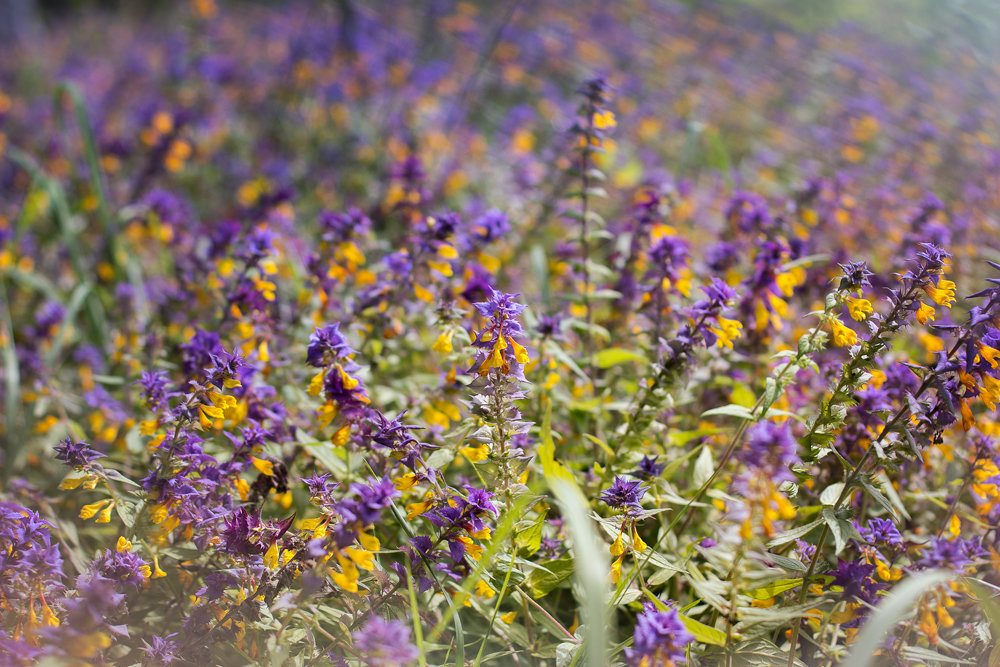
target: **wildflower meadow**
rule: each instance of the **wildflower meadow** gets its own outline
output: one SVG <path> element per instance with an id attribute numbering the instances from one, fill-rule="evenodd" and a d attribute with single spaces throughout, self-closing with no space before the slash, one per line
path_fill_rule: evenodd
<path id="1" fill-rule="evenodd" d="M 979 40 L 914 36 L 841 20 L 806 26 L 752 2 L 588 1 L 255 3 L 196 0 L 110 13 L 96 5 L 59 14 L 0 50 L 0 667 L 29 665 L 665 667 L 669 666 L 1000 665 L 1000 58 Z"/>

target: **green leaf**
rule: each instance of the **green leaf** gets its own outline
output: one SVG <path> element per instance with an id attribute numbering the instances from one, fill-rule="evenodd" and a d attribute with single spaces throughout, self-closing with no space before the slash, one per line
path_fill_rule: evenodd
<path id="1" fill-rule="evenodd" d="M 1000 636 L 1000 604 L 995 600 L 996 596 L 990 592 L 986 585 L 971 577 L 963 578 L 963 582 L 969 586 L 975 594 L 975 600 L 989 621 L 992 636 L 996 641 Z"/>
<path id="2" fill-rule="evenodd" d="M 807 566 L 797 559 L 784 556 L 778 554 L 768 553 L 766 558 L 771 561 L 776 565 L 786 570 L 801 572 L 807 572 Z"/>
<path id="3" fill-rule="evenodd" d="M 733 404 L 741 406 L 751 410 L 756 402 L 757 398 L 755 393 L 746 385 L 742 383 L 735 383 L 730 395 L 730 399 Z"/>
<path id="4" fill-rule="evenodd" d="M 767 640 L 759 639 L 742 643 L 732 649 L 731 653 L 716 652 L 703 656 L 711 660 L 705 664 L 725 664 L 734 667 L 768 667 L 783 666 L 790 663 L 788 653 Z M 800 659 L 794 658 L 791 663 L 796 667 L 807 667 Z M 852 663 L 841 663 L 847 665 Z"/>
<path id="5" fill-rule="evenodd" d="M 633 361 L 640 361 L 645 362 L 646 358 L 642 355 L 636 352 L 622 348 L 608 348 L 595 354 L 594 359 L 594 363 L 598 368 L 605 369 L 621 364 Z"/>
<path id="6" fill-rule="evenodd" d="M 546 515 L 544 511 L 535 522 L 528 528 L 517 534 L 515 538 L 515 543 L 519 549 L 527 551 L 529 555 L 533 555 L 540 547 Z"/>
<path id="7" fill-rule="evenodd" d="M 698 458 L 695 462 L 692 478 L 692 482 L 695 487 L 701 487 L 711 476 L 714 471 L 714 466 L 712 454 L 710 447 L 703 447 L 701 452 Z"/>
<path id="8" fill-rule="evenodd" d="M 532 571 L 527 577 L 526 584 L 531 595 L 536 599 L 545 596 L 573 575 L 575 568 L 573 559 L 568 557 L 558 559 L 541 563 L 539 568 Z"/>
<path id="9" fill-rule="evenodd" d="M 821 525 L 822 521 L 817 519 L 805 525 L 796 528 L 781 534 L 770 541 L 767 546 L 771 548 L 777 547 L 803 537 L 814 529 Z"/>
<path id="10" fill-rule="evenodd" d="M 704 624 L 683 614 L 679 614 L 680 618 L 689 632 L 694 636 L 696 641 L 711 645 L 722 646 L 726 646 L 726 633 L 716 628 Z"/>
<path id="11" fill-rule="evenodd" d="M 125 527 L 131 530 L 135 523 L 136 517 L 136 504 L 123 501 L 119 501 L 115 503 L 115 509 Z"/>
<path id="12" fill-rule="evenodd" d="M 912 576 L 899 584 L 878 606 L 852 644 L 850 653 L 842 664 L 863 667 L 876 664 L 873 659 L 875 651 L 879 649 L 885 636 L 910 610 L 924 593 L 945 582 L 955 578 L 955 573 L 942 570 L 928 570 Z"/>
<path id="13" fill-rule="evenodd" d="M 821 511 L 822 520 L 826 522 L 835 541 L 835 555 L 840 553 L 846 547 L 847 536 L 842 528 L 841 521 L 836 515 L 832 507 L 828 506 L 824 506 Z"/>
<path id="14" fill-rule="evenodd" d="M 767 600 L 775 597 L 781 593 L 799 587 L 802 582 L 802 578 L 796 579 L 781 579 L 771 583 L 763 587 L 746 592 L 751 597 L 758 600 Z"/>
<path id="15" fill-rule="evenodd" d="M 895 520 L 900 522 L 901 518 L 898 510 L 880 490 L 873 485 L 866 475 L 862 475 L 860 479 L 861 484 L 865 492 L 893 517 L 894 521 Z"/>
<path id="16" fill-rule="evenodd" d="M 730 404 L 707 410 L 701 414 L 701 418 L 713 416 L 730 416 L 737 417 L 744 420 L 753 420 L 753 415 L 750 409 L 742 405 Z"/>
<path id="17" fill-rule="evenodd" d="M 839 499 L 845 485 L 844 482 L 837 482 L 825 488 L 820 495 L 820 501 L 823 506 L 834 506 L 837 500 Z"/>

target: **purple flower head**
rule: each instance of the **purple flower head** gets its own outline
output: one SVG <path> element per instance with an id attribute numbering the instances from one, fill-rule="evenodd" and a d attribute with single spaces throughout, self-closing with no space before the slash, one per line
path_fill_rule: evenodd
<path id="1" fill-rule="evenodd" d="M 713 272 L 721 274 L 734 267 L 739 262 L 739 254 L 736 246 L 728 242 L 721 241 L 709 247 L 706 251 L 705 260 L 707 265 Z"/>
<path id="2" fill-rule="evenodd" d="M 141 396 L 147 403 L 151 409 L 156 410 L 160 407 L 164 400 L 168 398 L 167 385 L 169 381 L 169 375 L 164 371 L 142 371 L 140 378 L 136 383 L 141 387 Z"/>
<path id="3" fill-rule="evenodd" d="M 211 354 L 222 351 L 219 334 L 215 332 L 210 332 L 197 328 L 190 341 L 180 346 L 183 353 L 183 367 L 184 373 L 190 376 L 197 370 L 204 368 L 211 363 Z"/>
<path id="4" fill-rule="evenodd" d="M 859 532 L 869 543 L 874 544 L 884 543 L 893 547 L 901 547 L 903 543 L 902 537 L 898 530 L 895 526 L 891 519 L 881 519 L 875 518 L 869 520 L 868 526 L 860 529 Z"/>
<path id="5" fill-rule="evenodd" d="M 841 288 L 846 289 L 857 288 L 871 285 L 869 278 L 874 274 L 868 268 L 865 262 L 852 262 L 851 263 L 839 265 L 843 272 L 841 280 Z"/>
<path id="6" fill-rule="evenodd" d="M 310 497 L 315 498 L 324 499 L 329 498 L 330 494 L 339 486 L 339 482 L 330 482 L 331 475 L 317 473 L 312 476 L 307 478 L 303 478 L 302 481 L 309 490 Z"/>
<path id="7" fill-rule="evenodd" d="M 666 464 L 657 462 L 659 457 L 651 457 L 644 455 L 638 465 L 638 469 L 629 474 L 633 476 L 645 479 L 658 478 L 665 468 Z"/>
<path id="8" fill-rule="evenodd" d="M 497 209 L 490 209 L 474 220 L 472 224 L 472 230 L 478 240 L 483 244 L 491 243 L 505 235 L 511 228 L 507 215 Z"/>
<path id="9" fill-rule="evenodd" d="M 237 386 L 232 382 L 240 379 L 250 367 L 245 361 L 243 356 L 236 351 L 228 352 L 221 348 L 219 352 L 209 354 L 210 363 L 204 370 L 209 382 L 221 389 L 230 385 Z"/>
<path id="10" fill-rule="evenodd" d="M 252 265 L 257 263 L 271 254 L 274 250 L 274 241 L 276 234 L 265 228 L 259 227 L 255 227 L 245 239 L 237 255 L 246 262 Z"/>
<path id="11" fill-rule="evenodd" d="M 391 176 L 396 179 L 401 180 L 409 184 L 413 185 L 417 184 L 426 179 L 426 175 L 421 159 L 414 155 L 409 155 L 403 162 L 395 165 L 392 170 Z"/>
<path id="12" fill-rule="evenodd" d="M 65 308 L 57 302 L 53 301 L 48 301 L 41 306 L 37 312 L 35 322 L 35 335 L 41 338 L 48 338 L 51 334 L 54 328 L 65 318 L 66 312 Z"/>
<path id="13" fill-rule="evenodd" d="M 661 238 L 655 242 L 649 250 L 650 268 L 647 275 L 652 278 L 666 278 L 675 282 L 679 276 L 679 269 L 686 264 L 688 257 L 688 243 L 680 237 L 668 235 Z"/>
<path id="14" fill-rule="evenodd" d="M 106 549 L 99 558 L 92 563 L 93 570 L 105 578 L 122 585 L 130 585 L 137 588 L 149 579 L 150 573 L 149 563 L 130 550 L 122 551 Z"/>
<path id="15" fill-rule="evenodd" d="M 143 639 L 145 657 L 143 659 L 143 667 L 158 667 L 170 665 L 181 660 L 179 655 L 180 647 L 177 642 L 172 639 L 178 633 L 173 633 L 163 637 L 157 636 L 151 637 L 152 643 L 147 642 Z"/>
<path id="16" fill-rule="evenodd" d="M 612 485 L 600 493 L 598 498 L 612 508 L 624 510 L 627 515 L 637 515 L 642 513 L 641 500 L 649 488 L 640 481 L 631 481 L 617 475 Z"/>
<path id="17" fill-rule="evenodd" d="M 988 553 L 982 546 L 979 540 L 974 538 L 969 540 L 959 539 L 951 540 L 941 537 L 933 537 L 925 547 L 925 551 L 919 561 L 921 566 L 929 568 L 940 567 L 961 570 L 972 564 L 976 560 L 988 557 Z"/>
<path id="18" fill-rule="evenodd" d="M 74 442 L 68 437 L 63 440 L 54 448 L 56 453 L 55 458 L 74 468 L 84 468 L 93 460 L 104 457 L 104 455 L 90 448 L 89 444 L 82 441 L 78 442 Z"/>
<path id="19" fill-rule="evenodd" d="M 562 316 L 558 314 L 552 315 L 543 314 L 539 318 L 535 329 L 538 334 L 543 337 L 548 337 L 554 340 L 562 340 Z"/>
<path id="20" fill-rule="evenodd" d="M 345 241 L 353 236 L 365 234 L 371 226 L 371 221 L 359 208 L 352 207 L 343 213 L 339 212 L 321 211 L 318 218 L 323 241 L 336 242 Z"/>
<path id="21" fill-rule="evenodd" d="M 517 328 L 517 332 L 505 332 L 509 336 L 520 332 L 520 326 L 517 319 L 526 307 L 513 300 L 520 294 L 508 294 L 494 290 L 486 301 L 473 304 L 481 316 L 497 322 L 509 322 Z"/>
<path id="22" fill-rule="evenodd" d="M 795 481 L 795 477 L 789 469 L 791 465 L 800 461 L 797 443 L 790 433 L 787 424 L 777 424 L 770 422 L 760 422 L 749 429 L 747 445 L 739 452 L 739 460 L 749 469 L 759 471 L 771 478 L 776 485 L 786 481 Z"/>
<path id="23" fill-rule="evenodd" d="M 62 587 L 62 559 L 58 544 L 53 543 L 50 531 L 51 524 L 41 519 L 37 513 L 15 503 L 5 502 L 0 504 L 0 598 L 8 600 L 27 599 L 38 592 Z"/>
<path id="24" fill-rule="evenodd" d="M 373 615 L 363 628 L 353 633 L 352 638 L 356 649 L 362 654 L 364 662 L 371 667 L 396 667 L 411 663 L 418 658 L 418 649 L 410 642 L 410 628 L 404 623 L 394 620 L 388 621 L 377 615 Z"/>
<path id="25" fill-rule="evenodd" d="M 879 584 L 873 577 L 876 567 L 861 560 L 857 561 L 850 561 L 840 560 L 838 566 L 834 572 L 833 585 L 843 587 L 842 599 L 849 600 L 858 600 L 873 604 L 878 591 L 884 588 L 884 584 Z"/>
<path id="26" fill-rule="evenodd" d="M 260 516 L 258 512 L 250 513 L 243 507 L 239 507 L 234 514 L 225 519 L 225 526 L 221 534 L 223 541 L 223 550 L 231 554 L 248 555 L 263 553 L 263 549 L 256 539 L 258 533 L 261 526 Z"/>
<path id="27" fill-rule="evenodd" d="M 688 631 L 676 610 L 671 608 L 661 611 L 653 603 L 646 603 L 644 610 L 637 618 L 633 634 L 633 646 L 625 649 L 625 656 L 629 667 L 651 667 L 655 665 L 671 665 L 681 663 L 685 658 L 685 647 L 694 641 L 694 636 Z"/>
<path id="28" fill-rule="evenodd" d="M 509 374 L 517 380 L 523 381 L 523 364 L 527 362 L 527 356 L 524 349 L 516 339 L 523 335 L 523 329 L 518 318 L 526 307 L 514 301 L 518 294 L 507 294 L 494 290 L 486 301 L 474 303 L 479 314 L 488 320 L 488 324 L 477 336 L 473 343 L 477 350 L 475 361 L 469 372 L 485 375 L 492 369 L 498 369 L 505 375 Z"/>
<path id="29" fill-rule="evenodd" d="M 333 360 L 346 358 L 355 352 L 348 343 L 346 338 L 339 331 L 339 323 L 334 323 L 322 328 L 317 328 L 311 336 L 307 350 L 307 364 L 316 367 L 324 367 Z"/>
<path id="30" fill-rule="evenodd" d="M 725 217 L 730 223 L 735 225 L 742 233 L 751 233 L 766 232 L 775 226 L 775 222 L 769 213 L 767 201 L 760 194 L 744 191 L 736 191 L 725 210 Z"/>

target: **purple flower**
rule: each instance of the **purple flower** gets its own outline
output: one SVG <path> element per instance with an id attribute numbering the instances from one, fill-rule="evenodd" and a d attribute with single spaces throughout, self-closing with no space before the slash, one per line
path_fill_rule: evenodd
<path id="1" fill-rule="evenodd" d="M 850 561 L 840 560 L 834 574 L 832 584 L 843 587 L 842 599 L 854 601 L 858 600 L 869 603 L 873 603 L 878 591 L 885 587 L 884 583 L 880 585 L 873 577 L 876 567 L 863 561 Z"/>
<path id="2" fill-rule="evenodd" d="M 366 664 L 375 667 L 392 667 L 410 664 L 418 658 L 418 650 L 410 641 L 410 628 L 404 623 L 394 620 L 388 621 L 374 614 L 363 628 L 353 633 L 354 646 L 361 653 Z"/>
<path id="3" fill-rule="evenodd" d="M 841 289 L 858 288 L 871 285 L 869 278 L 873 275 L 864 262 L 851 262 L 851 263 L 839 265 L 843 272 L 843 276 L 841 280 Z"/>
<path id="4" fill-rule="evenodd" d="M 949 540 L 942 537 L 933 537 L 925 547 L 926 550 L 919 561 L 921 566 L 928 568 L 941 567 L 960 570 L 972 564 L 974 560 L 988 557 L 988 553 L 982 547 L 978 539 L 965 540 L 961 539 Z"/>
<path id="5" fill-rule="evenodd" d="M 627 515 L 637 515 L 642 513 L 641 500 L 649 488 L 638 481 L 631 481 L 617 475 L 612 485 L 600 493 L 598 498 L 614 509 L 624 510 Z"/>
<path id="6" fill-rule="evenodd" d="M 139 380 L 135 383 L 141 386 L 141 396 L 144 398 L 151 409 L 157 410 L 165 399 L 168 397 L 167 390 L 167 384 L 169 380 L 168 374 L 164 371 L 143 371 Z"/>
<path id="7" fill-rule="evenodd" d="M 233 554 L 248 555 L 262 553 L 264 549 L 254 540 L 250 537 L 255 537 L 261 525 L 259 513 L 250 513 L 241 506 L 233 515 L 225 519 L 225 527 L 221 534 L 223 541 L 223 550 Z"/>
<path id="8" fill-rule="evenodd" d="M 54 448 L 56 452 L 55 458 L 74 468 L 84 468 L 93 460 L 104 457 L 104 455 L 94 450 L 85 442 L 74 442 L 68 437 Z"/>
<path id="9" fill-rule="evenodd" d="M 107 549 L 92 564 L 93 569 L 103 577 L 123 585 L 130 585 L 136 588 L 148 580 L 151 571 L 148 563 L 132 551 L 120 551 Z"/>
<path id="10" fill-rule="evenodd" d="M 869 520 L 867 527 L 859 530 L 860 534 L 871 544 L 883 543 L 895 547 L 902 546 L 903 542 L 902 537 L 898 530 L 893 523 L 891 519 L 881 519 L 875 518 Z"/>
<path id="11" fill-rule="evenodd" d="M 509 374 L 515 379 L 523 381 L 523 364 L 527 362 L 527 355 L 522 346 L 515 340 L 523 335 L 523 329 L 518 318 L 526 307 L 514 301 L 518 294 L 507 294 L 494 290 L 486 301 L 474 303 L 476 309 L 480 315 L 488 320 L 488 324 L 477 336 L 473 343 L 477 350 L 475 361 L 469 372 L 485 375 L 493 368 L 499 369 L 504 375 Z"/>
<path id="12" fill-rule="evenodd" d="M 41 519 L 37 513 L 15 503 L 0 503 L 0 597 L 7 600 L 28 599 L 40 591 L 61 588 L 63 579 L 61 554 L 58 544 L 53 543 L 50 530 L 51 524 Z"/>
<path id="13" fill-rule="evenodd" d="M 748 431 L 748 442 L 738 455 L 740 461 L 751 470 L 757 471 L 769 477 L 777 485 L 786 481 L 795 481 L 795 477 L 789 469 L 791 465 L 800 461 L 797 443 L 791 434 L 786 424 L 776 424 L 769 422 L 759 422 Z"/>
<path id="14" fill-rule="evenodd" d="M 657 462 L 659 457 L 651 457 L 644 455 L 638 465 L 638 469 L 629 474 L 633 476 L 645 479 L 652 479 L 660 476 L 667 465 L 663 464 Z"/>
<path id="15" fill-rule="evenodd" d="M 676 609 L 659 610 L 653 603 L 646 603 L 643 613 L 638 616 L 633 634 L 633 647 L 625 649 L 625 656 L 630 667 L 651 667 L 655 665 L 668 665 L 682 663 L 685 659 L 685 647 L 694 641 L 694 637 L 686 628 Z"/>
<path id="16" fill-rule="evenodd" d="M 172 638 L 178 634 L 176 632 L 162 637 L 153 635 L 151 644 L 143 640 L 145 656 L 143 659 L 143 667 L 155 667 L 166 666 L 181 660 L 178 654 L 180 648 L 177 643 Z"/>
<path id="17" fill-rule="evenodd" d="M 504 213 L 497 209 L 490 209 L 474 220 L 472 224 L 472 231 L 483 245 L 494 241 L 500 238 L 510 230 L 510 225 L 508 217 Z"/>
<path id="18" fill-rule="evenodd" d="M 322 328 L 317 328 L 311 336 L 307 350 L 307 363 L 312 366 L 321 368 L 334 360 L 346 358 L 355 352 L 349 345 L 345 337 L 339 331 L 339 323 L 334 323 Z"/>

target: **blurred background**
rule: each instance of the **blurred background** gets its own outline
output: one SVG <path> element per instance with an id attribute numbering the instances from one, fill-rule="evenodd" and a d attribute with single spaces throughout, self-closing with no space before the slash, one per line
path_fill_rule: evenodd
<path id="1" fill-rule="evenodd" d="M 722 10 L 752 8 L 800 30 L 817 30 L 847 21 L 862 24 L 894 39 L 931 42 L 942 39 L 964 39 L 984 50 L 995 50 L 1000 33 L 1000 3 L 989 0 L 805 0 L 681 0 L 677 3 L 696 8 L 704 6 Z M 37 36 L 39 32 L 54 23 L 71 19 L 75 15 L 98 11 L 149 17 L 169 12 L 176 2 L 169 0 L 0 0 L 0 37 L 22 41 Z M 381 8 L 391 12 L 395 3 L 376 0 L 316 0 L 315 5 L 334 6 L 348 15 L 358 7 Z M 229 5 L 250 4 L 277 7 L 285 3 L 275 0 L 242 0 L 223 3 Z M 440 12 L 443 6 L 459 4 L 451 0 L 429 0 L 423 3 L 430 11 Z M 467 3 L 485 8 L 505 4 L 517 4 L 516 0 L 508 2 L 476 0 Z M 539 0 L 532 5 L 544 4 L 546 0 Z"/>

